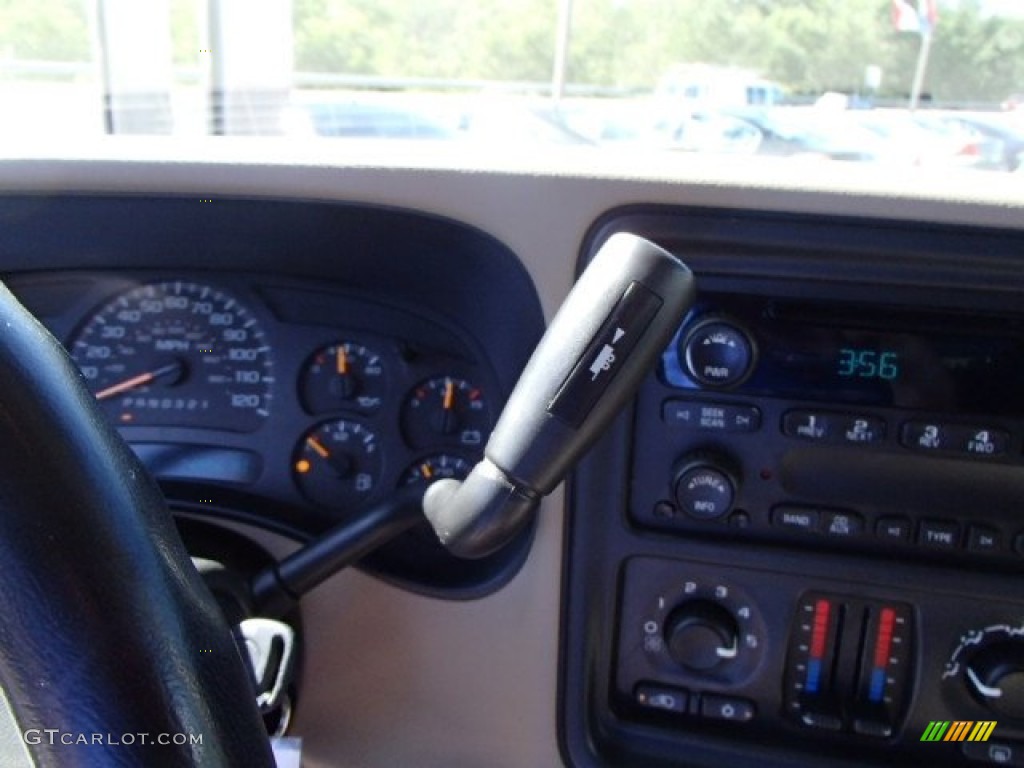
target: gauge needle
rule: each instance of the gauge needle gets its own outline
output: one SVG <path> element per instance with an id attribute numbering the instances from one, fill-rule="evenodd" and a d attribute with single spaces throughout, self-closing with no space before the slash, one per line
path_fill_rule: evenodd
<path id="1" fill-rule="evenodd" d="M 347 374 L 348 366 L 347 352 L 343 346 L 338 346 L 336 354 L 336 365 L 337 373 L 343 376 Z"/>
<path id="2" fill-rule="evenodd" d="M 326 459 L 330 457 L 330 453 L 322 443 L 314 437 L 307 437 L 306 443 L 322 458 Z"/>
<path id="3" fill-rule="evenodd" d="M 444 410 L 449 411 L 452 409 L 454 402 L 454 384 L 452 379 L 446 379 L 445 389 L 443 399 L 443 406 Z"/>
<path id="4" fill-rule="evenodd" d="M 147 384 L 157 379 L 180 371 L 182 365 L 178 362 L 174 362 L 159 368 L 145 372 L 129 378 L 98 391 L 95 394 L 96 399 L 100 401 L 107 399 L 123 392 L 128 391 Z"/>
<path id="5" fill-rule="evenodd" d="M 334 472 L 338 478 L 345 478 L 351 476 L 354 470 L 354 464 L 352 458 L 343 453 L 337 454 L 333 454 L 315 437 L 311 436 L 306 438 L 306 444 L 316 453 L 321 457 Z"/>

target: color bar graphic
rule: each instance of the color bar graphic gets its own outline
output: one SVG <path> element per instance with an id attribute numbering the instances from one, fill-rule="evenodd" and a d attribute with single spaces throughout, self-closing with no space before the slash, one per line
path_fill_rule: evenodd
<path id="1" fill-rule="evenodd" d="M 988 741 L 998 721 L 931 721 L 922 734 L 921 741 L 940 741 L 957 742 L 970 741 L 981 742 Z"/>

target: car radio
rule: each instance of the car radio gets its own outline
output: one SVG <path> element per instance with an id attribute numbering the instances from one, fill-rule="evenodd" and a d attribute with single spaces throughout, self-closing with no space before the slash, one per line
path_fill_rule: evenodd
<path id="1" fill-rule="evenodd" d="M 638 399 L 629 516 L 639 526 L 694 535 L 748 537 L 818 548 L 831 547 L 911 556 L 955 558 L 1009 568 L 1024 566 L 1024 472 L 1024 325 L 1019 318 L 966 316 L 902 308 L 716 293 L 704 294 L 663 355 L 659 377 L 648 382 Z"/>

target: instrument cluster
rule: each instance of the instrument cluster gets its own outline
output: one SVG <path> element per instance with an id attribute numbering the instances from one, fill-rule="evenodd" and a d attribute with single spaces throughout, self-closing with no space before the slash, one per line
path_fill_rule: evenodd
<path id="1" fill-rule="evenodd" d="M 441 477 L 463 478 L 481 455 L 494 418 L 493 376 L 465 334 L 436 317 L 419 316 L 405 308 L 393 307 L 383 330 L 374 319 L 382 308 L 364 312 L 364 300 L 343 294 L 308 293 L 312 305 L 332 304 L 336 320 L 325 326 L 322 311 L 310 322 L 303 322 L 304 286 L 255 285 L 231 277 L 108 279 L 94 280 L 77 316 L 50 325 L 66 325 L 65 345 L 103 409 L 158 479 L 197 484 L 205 500 L 211 483 L 283 503 L 298 512 L 287 517 L 290 524 L 311 533 L 351 516 L 401 485 L 429 482 Z"/>

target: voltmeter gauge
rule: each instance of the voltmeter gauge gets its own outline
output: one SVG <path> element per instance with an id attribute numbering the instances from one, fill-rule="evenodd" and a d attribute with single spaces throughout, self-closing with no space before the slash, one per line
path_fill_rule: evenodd
<path id="1" fill-rule="evenodd" d="M 452 478 L 461 480 L 467 477 L 472 468 L 472 463 L 458 456 L 447 454 L 435 454 L 423 458 L 408 468 L 401 478 L 400 485 L 406 485 L 421 484 L 426 485 L 443 478 Z"/>
<path id="2" fill-rule="evenodd" d="M 382 405 L 386 392 L 386 373 L 380 355 L 362 345 L 342 342 L 318 350 L 309 360 L 303 372 L 300 386 L 303 402 L 307 410 L 312 414 L 327 413 L 339 410 L 352 410 L 367 414 L 375 413 Z"/>
<path id="3" fill-rule="evenodd" d="M 358 507 L 372 496 L 377 487 L 381 471 L 381 453 L 375 434 L 357 422 L 346 420 L 332 420 L 318 425 L 303 436 L 296 448 L 293 463 L 293 473 L 297 484 L 304 495 L 311 501 L 325 508 L 348 511 Z"/>
<path id="4" fill-rule="evenodd" d="M 482 390 L 464 379 L 448 376 L 427 380 L 415 388 L 406 399 L 402 415 L 403 430 L 408 443 L 416 449 L 445 442 L 452 443 L 474 452 L 481 450 L 490 428 L 490 416 Z"/>

